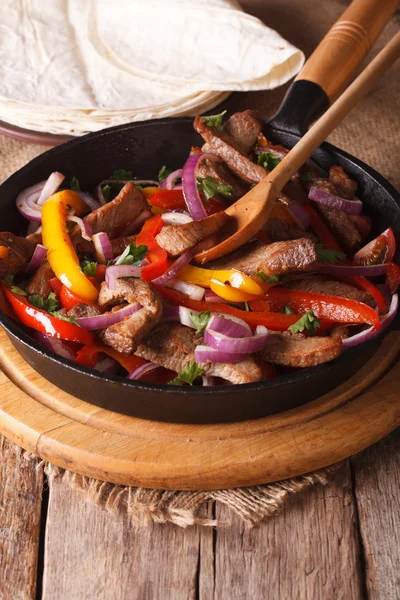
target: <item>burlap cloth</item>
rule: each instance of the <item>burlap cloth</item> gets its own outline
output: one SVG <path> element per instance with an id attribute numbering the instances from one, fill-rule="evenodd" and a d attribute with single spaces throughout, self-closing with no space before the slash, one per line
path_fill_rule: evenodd
<path id="1" fill-rule="evenodd" d="M 45 468 L 51 485 L 62 478 L 86 493 L 88 500 L 100 505 L 110 512 L 125 510 L 136 524 L 152 521 L 161 522 L 172 522 L 183 527 L 197 523 L 203 525 L 220 525 L 215 520 L 198 517 L 200 509 L 209 499 L 226 504 L 242 518 L 248 526 L 252 526 L 281 510 L 289 494 L 296 493 L 311 485 L 326 485 L 338 465 L 307 475 L 272 484 L 240 489 L 209 492 L 177 492 L 126 488 L 88 478 L 63 470 L 27 455 L 29 459 L 38 461 L 37 468 Z M 359 104 L 330 137 L 330 141 L 371 165 L 398 188 L 400 188 L 400 61 L 374 87 L 367 97 Z M 258 17 L 304 51 L 308 55 L 349 3 L 345 0 L 279 0 L 247 0 L 241 4 L 249 12 Z M 0 180 L 4 179 L 48 148 L 14 140 L 0 135 Z M 288 86 L 269 92 L 235 93 L 221 105 L 221 110 L 226 108 L 230 113 L 247 108 L 256 108 L 265 117 L 272 115 L 279 105 Z M 375 55 L 399 29 L 400 16 L 398 11 L 376 43 L 370 57 Z"/>

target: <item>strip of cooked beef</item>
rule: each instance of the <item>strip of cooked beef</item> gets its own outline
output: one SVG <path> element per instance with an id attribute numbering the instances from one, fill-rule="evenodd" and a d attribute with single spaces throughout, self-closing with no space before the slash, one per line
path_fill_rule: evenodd
<path id="1" fill-rule="evenodd" d="M 162 323 L 153 329 L 150 334 L 137 348 L 135 354 L 140 357 L 153 362 L 178 373 L 182 372 L 188 364 L 195 361 L 194 354 L 196 346 L 204 343 L 202 335 L 196 334 L 194 330 L 180 324 Z M 205 375 L 220 377 L 234 384 L 242 384 L 262 380 L 262 371 L 251 357 L 238 363 L 207 363 L 201 364 Z"/>
<path id="2" fill-rule="evenodd" d="M 98 299 L 99 305 L 106 308 L 121 304 L 121 302 L 134 303 L 142 304 L 142 308 L 120 322 L 110 326 L 103 330 L 100 335 L 104 342 L 120 352 L 127 354 L 134 352 L 139 342 L 145 338 L 162 317 L 163 307 L 162 301 L 160 295 L 149 284 L 149 283 L 138 278 L 132 279 L 118 279 L 114 290 L 110 290 L 104 282 L 101 287 Z"/>
<path id="3" fill-rule="evenodd" d="M 340 196 L 344 198 L 350 199 L 354 198 L 358 185 L 356 181 L 352 180 L 349 176 L 343 169 L 341 166 L 335 165 L 330 168 L 329 174 L 329 178 L 336 188 Z"/>
<path id="4" fill-rule="evenodd" d="M 334 325 L 333 325 L 330 333 L 330 337 L 342 340 L 348 338 L 350 335 L 350 326 L 341 324 L 336 324 Z"/>
<path id="5" fill-rule="evenodd" d="M 172 256 L 177 256 L 213 235 L 219 232 L 222 226 L 230 220 L 230 217 L 223 211 L 213 215 L 212 218 L 202 219 L 198 221 L 194 221 L 181 225 L 167 225 L 163 227 L 161 231 L 156 237 L 156 242 Z"/>
<path id="6" fill-rule="evenodd" d="M 336 281 L 313 279 L 300 279 L 287 283 L 285 287 L 293 289 L 302 290 L 307 292 L 324 294 L 336 296 L 364 303 L 372 307 L 375 307 L 375 300 L 369 293 L 348 284 Z"/>
<path id="7" fill-rule="evenodd" d="M 300 334 L 293 335 L 286 333 L 270 332 L 264 349 L 260 354 L 262 359 L 273 364 L 290 367 L 307 368 L 330 361 L 339 356 L 342 348 L 340 339 L 329 337 L 305 337 Z"/>
<path id="8" fill-rule="evenodd" d="M 112 237 L 115 230 L 120 227 L 136 219 L 147 206 L 146 200 L 140 190 L 129 181 L 124 186 L 115 199 L 103 206 L 93 211 L 83 219 L 90 227 L 93 234 L 101 232 L 105 232 Z"/>
<path id="9" fill-rule="evenodd" d="M 7 248 L 9 251 L 5 258 L 0 258 L 0 277 L 4 277 L 7 275 L 14 275 L 24 267 L 25 267 L 32 257 L 35 247 L 35 243 L 25 238 L 19 237 L 9 232 L 0 232 L 0 246 Z"/>
<path id="10" fill-rule="evenodd" d="M 234 113 L 223 126 L 223 132 L 233 139 L 244 154 L 249 154 L 256 142 L 258 137 L 262 130 L 263 122 L 259 114 L 255 111 L 248 109 L 246 111 Z"/>
<path id="11" fill-rule="evenodd" d="M 96 316 L 101 314 L 101 311 L 95 306 L 90 305 L 82 303 L 78 303 L 72 308 L 67 312 L 67 316 L 72 317 L 78 318 L 87 317 L 91 317 Z"/>
<path id="12" fill-rule="evenodd" d="M 209 176 L 218 181 L 219 184 L 224 185 L 230 185 L 232 188 L 232 195 L 228 198 L 224 199 L 228 205 L 230 204 L 243 196 L 248 191 L 250 186 L 234 174 L 224 162 L 218 162 L 204 158 L 197 170 L 197 176 L 201 178 L 205 178 Z"/>
<path id="13" fill-rule="evenodd" d="M 329 227 L 342 244 L 345 250 L 352 253 L 360 246 L 361 240 L 361 236 L 356 226 L 347 213 L 331 207 L 325 204 L 318 203 L 314 203 L 319 212 L 323 217 Z M 319 177 L 314 177 L 313 186 L 335 195 L 340 194 L 333 182 L 328 179 Z"/>
<path id="14" fill-rule="evenodd" d="M 313 241 L 307 238 L 301 238 L 301 239 L 278 242 L 266 245 L 252 242 L 227 256 L 212 262 L 208 263 L 208 268 L 215 269 L 236 269 L 250 276 L 254 276 L 261 270 L 267 275 L 279 275 L 299 271 L 310 271 L 317 263 L 318 259 Z"/>
<path id="15" fill-rule="evenodd" d="M 263 229 L 269 237 L 273 242 L 289 240 L 303 238 L 309 235 L 299 226 L 294 223 L 290 223 L 278 217 L 272 217 L 264 225 Z"/>
<path id="16" fill-rule="evenodd" d="M 260 165 L 253 163 L 242 151 L 239 145 L 232 138 L 223 132 L 213 127 L 211 128 L 207 126 L 201 117 L 196 117 L 194 123 L 194 128 L 203 138 L 206 141 L 208 150 L 216 154 L 225 161 L 232 171 L 249 183 L 258 183 L 267 175 L 267 171 Z"/>
<path id="17" fill-rule="evenodd" d="M 46 258 L 30 279 L 26 287 L 26 292 L 30 295 L 36 294 L 41 296 L 45 298 L 53 291 L 51 287 L 48 282 L 51 279 L 55 276 L 53 271 Z"/>

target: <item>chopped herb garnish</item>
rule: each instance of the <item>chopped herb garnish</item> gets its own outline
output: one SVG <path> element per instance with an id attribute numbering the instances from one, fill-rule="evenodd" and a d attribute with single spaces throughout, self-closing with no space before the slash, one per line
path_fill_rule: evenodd
<path id="1" fill-rule="evenodd" d="M 51 292 L 46 299 L 41 296 L 37 294 L 30 295 L 28 298 L 29 302 L 39 309 L 44 310 L 51 313 L 59 309 L 60 305 L 58 301 L 54 292 Z"/>
<path id="2" fill-rule="evenodd" d="M 101 188 L 101 189 L 104 200 L 107 202 L 110 200 L 111 186 L 112 185 L 106 185 Z"/>
<path id="3" fill-rule="evenodd" d="M 124 181 L 128 180 L 128 181 L 133 179 L 133 175 L 132 171 L 130 171 L 122 169 L 118 169 L 114 171 L 114 173 L 107 179 L 114 180 Z"/>
<path id="4" fill-rule="evenodd" d="M 190 317 L 195 326 L 197 327 L 196 334 L 203 333 L 209 321 L 211 316 L 211 312 L 208 310 L 201 312 L 197 315 L 195 313 L 191 312 L 190 313 Z"/>
<path id="5" fill-rule="evenodd" d="M 76 177 L 72 177 L 70 183 L 70 189 L 73 190 L 79 191 L 81 190 L 79 181 Z"/>
<path id="6" fill-rule="evenodd" d="M 200 376 L 203 372 L 199 366 L 197 362 L 190 362 L 185 368 L 176 378 L 169 382 L 169 385 L 182 385 L 186 383 L 192 386 L 195 379 Z"/>
<path id="7" fill-rule="evenodd" d="M 158 174 L 158 180 L 161 184 L 172 172 L 172 169 L 169 168 L 165 165 L 163 165 Z"/>
<path id="8" fill-rule="evenodd" d="M 27 293 L 21 288 L 17 286 L 11 285 L 10 290 L 15 294 L 21 295 L 23 296 L 27 296 Z"/>
<path id="9" fill-rule="evenodd" d="M 146 256 L 148 249 L 147 245 L 140 245 L 137 247 L 131 242 L 125 249 L 118 259 L 114 264 L 117 265 L 125 265 L 140 266 L 142 262 Z"/>
<path id="10" fill-rule="evenodd" d="M 202 121 L 209 127 L 214 127 L 220 130 L 222 129 L 222 119 L 227 112 L 226 110 L 222 112 L 222 113 L 214 115 L 210 115 L 201 117 Z"/>
<path id="11" fill-rule="evenodd" d="M 320 243 L 316 243 L 316 249 L 317 255 L 320 261 L 324 263 L 337 263 L 342 259 L 346 258 L 346 255 L 338 250 L 325 248 Z"/>
<path id="12" fill-rule="evenodd" d="M 310 310 L 301 317 L 297 322 L 292 325 L 288 327 L 288 332 L 289 330 L 292 334 L 299 333 L 305 331 L 309 334 L 315 333 L 316 329 L 320 326 L 320 322 L 315 316 L 311 308 Z"/>
<path id="13" fill-rule="evenodd" d="M 271 171 L 281 162 L 281 158 L 277 157 L 272 153 L 270 152 L 265 152 L 267 153 L 262 153 L 258 156 L 257 160 L 258 164 L 263 166 L 266 170 Z"/>
<path id="14" fill-rule="evenodd" d="M 13 283 L 14 277 L 15 276 L 8 274 L 10 275 L 6 275 L 3 279 L 7 284 L 11 285 Z"/>
<path id="15" fill-rule="evenodd" d="M 248 313 L 249 312 L 251 311 L 251 310 L 247 301 L 245 303 L 244 301 L 245 309 Z"/>
<path id="16" fill-rule="evenodd" d="M 79 325 L 76 321 L 75 317 L 71 316 L 72 317 L 68 317 L 64 315 L 57 311 L 50 312 L 50 314 L 54 317 L 59 319 L 76 325 L 79 326 Z"/>
<path id="17" fill-rule="evenodd" d="M 227 184 L 221 184 L 214 178 L 210 176 L 206 176 L 205 178 L 197 178 L 197 184 L 199 192 L 202 192 L 207 200 L 214 198 L 218 194 L 219 194 L 225 197 L 232 197 L 232 186 Z"/>
<path id="18" fill-rule="evenodd" d="M 281 313 L 286 314 L 294 314 L 294 311 L 289 307 L 291 306 L 286 305 L 281 311 Z"/>
<path id="19" fill-rule="evenodd" d="M 313 180 L 312 173 L 309 171 L 305 171 L 301 174 L 300 179 L 304 182 L 310 182 Z"/>
<path id="20" fill-rule="evenodd" d="M 258 277 L 265 283 L 279 282 L 282 278 L 281 276 L 275 275 L 271 275 L 267 276 L 263 271 L 260 271 L 256 273 L 257 278 Z"/>
<path id="21" fill-rule="evenodd" d="M 81 269 L 84 274 L 88 276 L 95 277 L 96 277 L 96 270 L 97 264 L 98 263 L 87 260 L 86 260 L 81 263 Z"/>

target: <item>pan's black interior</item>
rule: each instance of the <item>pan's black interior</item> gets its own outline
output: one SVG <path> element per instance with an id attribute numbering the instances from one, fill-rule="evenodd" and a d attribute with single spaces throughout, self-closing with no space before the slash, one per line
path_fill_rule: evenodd
<path id="1" fill-rule="evenodd" d="M 240 386 L 224 386 L 213 388 L 164 386 L 129 381 L 96 373 L 44 350 L 17 325 L 1 314 L 0 321 L 16 348 L 32 367 L 57 386 L 82 399 L 108 409 L 143 418 L 168 421 L 202 423 L 240 420 L 272 414 L 301 405 L 334 388 L 353 374 L 373 355 L 382 340 L 377 339 L 347 352 L 333 362 L 311 369 L 298 371 L 270 381 Z M 22 189 L 47 177 L 54 170 L 62 171 L 68 179 L 77 176 L 83 189 L 88 191 L 118 168 L 131 169 L 138 178 L 154 178 L 163 164 L 177 169 L 182 166 L 191 146 L 200 144 L 199 136 L 193 130 L 191 118 L 178 118 L 119 126 L 80 138 L 48 151 L 31 162 L 7 180 L 0 188 L 1 229 L 24 234 L 25 223 L 15 208 L 15 197 Z M 349 174 L 359 182 L 360 195 L 374 221 L 374 235 L 391 225 L 400 236 L 399 195 L 387 181 L 361 162 L 330 145 L 326 144 L 314 154 L 313 159 L 325 169 L 334 163 L 342 165 Z M 266 136 L 291 148 L 298 138 L 295 134 L 273 129 L 267 123 Z"/>

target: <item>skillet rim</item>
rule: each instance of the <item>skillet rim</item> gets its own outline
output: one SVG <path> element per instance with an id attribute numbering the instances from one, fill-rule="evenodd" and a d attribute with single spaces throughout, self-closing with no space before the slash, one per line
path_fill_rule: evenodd
<path id="1" fill-rule="evenodd" d="M 174 386 L 129 380 L 120 376 L 108 375 L 77 364 L 46 349 L 29 336 L 22 328 L 0 311 L 0 324 L 8 334 L 15 337 L 26 347 L 31 348 L 38 354 L 66 369 L 75 372 L 97 379 L 133 388 L 138 388 L 142 391 L 165 392 L 172 395 L 185 395 L 189 394 L 200 395 L 219 395 L 234 394 L 259 391 L 265 391 L 282 386 L 295 384 L 301 381 L 312 380 L 316 374 L 321 374 L 322 370 L 329 374 L 331 365 L 335 365 L 346 356 L 357 355 L 358 346 L 350 349 L 333 361 L 279 376 L 273 379 L 245 384 L 231 384 L 212 387 L 194 386 Z M 25 172 L 31 171 L 35 166 L 46 162 L 49 156 L 63 152 L 66 147 L 70 148 L 94 138 L 98 139 L 116 132 L 122 132 L 127 129 L 178 123 L 185 123 L 192 124 L 193 117 L 184 116 L 126 123 L 107 128 L 78 137 L 47 150 L 30 161 L 7 178 L 0 186 L 0 194 L 5 184 L 24 176 Z M 370 179 L 383 188 L 393 198 L 400 210 L 400 194 L 389 181 L 374 169 L 356 157 L 328 142 L 324 142 L 314 153 L 314 160 L 318 163 L 318 154 L 333 152 L 352 162 L 359 169 L 366 173 Z M 271 127 L 273 132 L 281 133 L 297 139 L 301 137 L 298 133 L 277 127 L 271 126 L 269 120 L 264 120 L 264 127 Z M 392 328 L 391 326 L 375 338 L 367 342 L 366 346 L 378 345 Z"/>

